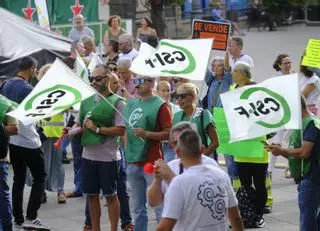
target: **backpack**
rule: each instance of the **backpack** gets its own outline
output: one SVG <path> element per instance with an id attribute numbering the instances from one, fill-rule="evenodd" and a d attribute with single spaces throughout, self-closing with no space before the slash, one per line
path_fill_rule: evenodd
<path id="1" fill-rule="evenodd" d="M 256 227 L 256 222 L 260 220 L 262 218 L 257 214 L 257 209 L 254 203 L 255 199 L 256 191 L 253 187 L 245 187 L 241 186 L 238 191 L 237 190 L 236 196 L 238 200 L 238 205 L 243 222 L 245 228 L 252 228 Z"/>

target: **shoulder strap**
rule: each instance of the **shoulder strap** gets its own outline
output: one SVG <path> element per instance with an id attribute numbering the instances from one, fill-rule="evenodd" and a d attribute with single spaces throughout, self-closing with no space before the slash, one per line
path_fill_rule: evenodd
<path id="1" fill-rule="evenodd" d="M 206 134 L 205 128 L 203 122 L 204 124 L 204 110 L 203 108 L 200 114 L 200 120 L 201 128 L 203 129 L 201 129 L 204 140 L 204 144 L 202 144 L 206 147 L 208 147 L 207 139 Z"/>

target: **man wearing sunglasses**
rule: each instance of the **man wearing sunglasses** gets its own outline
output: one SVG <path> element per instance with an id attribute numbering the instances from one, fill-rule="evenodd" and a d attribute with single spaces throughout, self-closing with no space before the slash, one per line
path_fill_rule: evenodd
<path id="1" fill-rule="evenodd" d="M 82 156 L 83 184 L 83 191 L 87 196 L 91 221 L 92 225 L 92 230 L 101 231 L 100 222 L 101 210 L 99 197 L 101 190 L 103 195 L 107 199 L 110 224 L 111 231 L 116 231 L 117 229 L 120 213 L 120 206 L 117 194 L 117 183 L 119 172 L 119 162 L 121 158 L 118 145 L 118 137 L 124 135 L 125 129 L 124 122 L 120 114 L 125 105 L 124 101 L 117 95 L 112 94 L 108 88 L 112 74 L 109 68 L 102 65 L 97 65 L 91 76 L 91 84 L 101 95 L 96 94 L 83 101 L 80 107 L 79 117 L 76 121 L 76 126 L 82 126 L 82 137 L 81 142 L 84 147 Z"/>
<path id="2" fill-rule="evenodd" d="M 147 205 L 146 207 L 147 198 L 146 194 L 147 190 L 147 186 L 151 184 L 152 180 L 152 176 L 144 173 L 143 167 L 145 163 L 153 163 L 157 160 L 162 158 L 163 154 L 160 145 L 160 141 L 168 139 L 170 129 L 172 125 L 171 114 L 169 105 L 164 102 L 161 98 L 153 94 L 154 83 L 155 83 L 154 79 L 144 76 L 137 76 L 134 82 L 136 86 L 139 98 L 129 100 L 124 110 L 124 114 L 126 118 L 127 143 L 125 152 L 128 164 L 127 168 L 128 180 L 132 188 L 132 196 L 135 214 L 135 230 L 144 231 L 148 231 Z M 156 209 L 156 217 L 159 222 L 161 214 L 161 209 Z"/>

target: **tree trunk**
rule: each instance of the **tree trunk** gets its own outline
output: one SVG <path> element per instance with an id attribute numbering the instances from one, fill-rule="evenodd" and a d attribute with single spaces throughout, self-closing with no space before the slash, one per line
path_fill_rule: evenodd
<path id="1" fill-rule="evenodd" d="M 163 4 L 161 0 L 157 0 L 155 1 L 151 1 L 151 18 L 153 25 L 154 28 L 157 32 L 158 36 L 160 39 L 164 37 L 165 35 L 165 25 L 163 15 Z"/>

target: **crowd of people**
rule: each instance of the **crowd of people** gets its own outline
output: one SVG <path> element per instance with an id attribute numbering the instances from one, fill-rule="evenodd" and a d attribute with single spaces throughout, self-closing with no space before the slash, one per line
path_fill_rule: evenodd
<path id="1" fill-rule="evenodd" d="M 301 65 L 299 72 L 303 126 L 302 138 L 299 131 L 281 131 L 266 136 L 265 148 L 260 158 L 234 156 L 230 153 L 217 153 L 219 141 L 214 122 L 214 107 L 224 108 L 219 95 L 232 90 L 255 84 L 253 76 L 254 63 L 252 58 L 243 52 L 244 43 L 241 37 L 231 37 L 225 57 L 213 57 L 203 82 L 209 87 L 206 95 L 201 101 L 199 89 L 189 80 L 178 76 L 153 78 L 132 73 L 130 69 L 133 60 L 139 53 L 139 43 L 145 42 L 156 48 L 158 41 L 157 34 L 148 18 L 143 18 L 136 39 L 122 28 L 120 16 L 111 16 L 108 21 L 109 29 L 104 36 L 105 53 L 99 54 L 104 64 L 98 64 L 90 74 L 90 83 L 97 93 L 81 102 L 80 109 L 70 108 L 64 112 L 36 123 L 25 125 L 6 115 L 27 97 L 33 88 L 29 83 L 35 75 L 40 81 L 52 64 L 46 64 L 37 73 L 37 61 L 28 55 L 20 60 L 18 74 L 1 85 L 1 109 L 0 196 L 0 227 L 5 231 L 12 231 L 13 227 L 38 230 L 50 230 L 37 216 L 42 202 L 46 204 L 46 190 L 57 192 L 57 203 L 62 204 L 72 198 L 85 196 L 83 231 L 100 231 L 101 201 L 106 202 L 111 231 L 118 231 L 118 222 L 124 231 L 148 231 L 148 218 L 147 205 L 153 207 L 158 225 L 156 230 L 232 230 L 241 231 L 245 228 L 261 228 L 265 226 L 264 214 L 272 212 L 271 176 L 277 156 L 281 155 L 288 158 L 290 167 L 286 171 L 286 177 L 293 177 L 298 186 L 300 217 L 300 231 L 320 230 L 318 209 L 320 205 L 320 162 L 319 122 L 320 76 L 319 70 Z M 75 69 L 76 58 L 79 54 L 87 65 L 97 53 L 93 31 L 84 25 L 83 17 L 77 14 L 74 27 L 68 36 L 72 40 L 71 55 L 63 60 L 71 69 Z M 62 163 L 70 142 L 72 151 L 74 175 L 74 189 L 71 193 L 64 190 L 65 171 Z M 280 53 L 273 64 L 277 77 L 293 73 L 289 55 Z M 23 211 L 23 197 L 25 182 L 32 187 L 25 215 Z M 8 183 L 9 155 L 13 171 L 12 200 Z M 227 173 L 218 165 L 218 155 L 224 155 L 227 168 Z M 255 215 L 248 216 L 247 208 L 241 203 L 248 198 Z M 151 162 L 154 174 L 145 173 L 144 166 Z M 62 134 L 66 134 L 59 149 L 54 145 Z M 305 167 L 301 169 L 301 162 Z"/>

